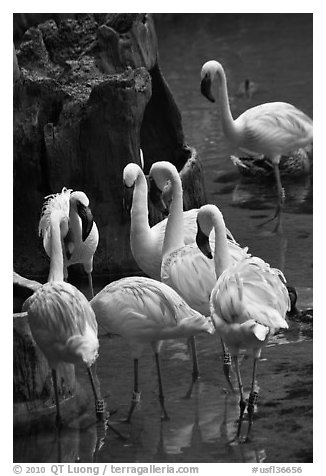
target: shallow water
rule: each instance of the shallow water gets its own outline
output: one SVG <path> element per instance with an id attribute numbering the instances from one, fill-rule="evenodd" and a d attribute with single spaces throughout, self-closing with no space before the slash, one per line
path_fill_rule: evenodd
<path id="1" fill-rule="evenodd" d="M 94 422 L 92 397 L 89 392 L 89 413 L 82 418 L 71 422 L 62 429 L 60 435 L 56 434 L 54 428 L 32 431 L 27 435 L 17 436 L 14 441 L 14 462 L 165 462 L 174 463 L 225 462 L 310 462 L 312 457 L 311 441 L 312 437 L 311 422 L 312 349 L 311 326 L 291 322 L 289 331 L 272 339 L 264 351 L 258 366 L 257 381 L 260 388 L 260 396 L 253 428 L 252 441 L 245 445 L 232 442 L 235 435 L 238 415 L 238 396 L 228 393 L 223 375 L 220 344 L 215 336 L 203 336 L 196 338 L 201 377 L 199 382 L 195 385 L 191 399 L 184 398 L 191 382 L 191 360 L 185 341 L 166 341 L 161 352 L 162 370 L 167 411 L 170 417 L 169 421 L 161 421 L 159 404 L 157 396 L 157 382 L 154 359 L 148 347 L 140 362 L 141 403 L 135 410 L 131 425 L 124 422 L 129 408 L 132 386 L 132 364 L 128 348 L 121 338 L 102 338 L 100 342 L 100 355 L 97 365 L 97 371 L 101 384 L 101 390 L 108 409 L 113 413 L 109 423 L 126 439 L 119 438 L 111 429 L 106 430 Z M 246 396 L 249 391 L 252 363 L 251 356 L 243 355 L 241 368 Z M 78 378 L 83 387 L 91 390 L 85 370 L 78 368 Z M 236 378 L 232 373 L 232 382 L 236 388 Z M 283 443 L 291 434 L 291 442 Z"/>
<path id="2" fill-rule="evenodd" d="M 233 442 L 238 414 L 238 397 L 227 393 L 222 368 L 220 343 L 214 336 L 200 336 L 197 340 L 201 379 L 194 389 L 192 399 L 184 399 L 191 380 L 191 360 L 184 341 L 167 341 L 162 348 L 162 369 L 169 422 L 161 422 L 157 394 L 157 385 L 154 361 L 149 347 L 140 361 L 141 404 L 135 411 L 131 425 L 122 422 L 128 412 L 132 387 L 132 364 L 129 351 L 121 338 L 101 338 L 97 369 L 102 393 L 108 408 L 112 413 L 111 424 L 126 439 L 121 439 L 112 431 L 94 423 L 91 394 L 88 414 L 64 427 L 59 436 L 53 429 L 33 430 L 14 439 L 14 462 L 157 462 L 180 463 L 213 462 L 312 462 L 312 325 L 291 321 L 289 331 L 274 337 L 264 350 L 257 372 L 260 395 L 250 443 L 242 446 Z M 271 14 L 261 15 L 173 15 L 166 21 L 157 23 L 161 67 L 182 113 L 187 142 L 196 148 L 203 164 L 208 201 L 217 204 L 222 210 L 227 225 L 239 243 L 284 272 L 289 282 L 297 288 L 299 296 L 299 308 L 312 308 L 312 177 L 297 181 L 285 181 L 286 200 L 282 236 L 267 235 L 273 225 L 262 228 L 256 226 L 273 213 L 275 198 L 273 182 L 269 184 L 249 182 L 241 178 L 229 158 L 233 151 L 224 139 L 219 122 L 218 104 L 210 104 L 199 93 L 200 70 L 204 61 L 215 58 L 224 64 L 228 76 L 231 107 L 235 116 L 254 104 L 277 100 L 289 101 L 312 116 L 312 15 Z M 249 392 L 252 364 L 251 356 L 244 355 L 241 366 L 245 391 Z M 237 95 L 245 78 L 256 83 L 256 90 L 251 100 Z M 84 369 L 77 369 L 79 380 L 85 389 L 90 387 Z M 104 283 L 96 283 L 100 290 Z"/>

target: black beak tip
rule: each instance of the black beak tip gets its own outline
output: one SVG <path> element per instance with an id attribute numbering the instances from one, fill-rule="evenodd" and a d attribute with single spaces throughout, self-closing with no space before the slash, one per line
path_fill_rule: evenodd
<path id="1" fill-rule="evenodd" d="M 211 92 L 211 83 L 210 79 L 206 76 L 202 79 L 201 84 L 201 91 L 202 95 L 208 99 L 209 101 L 214 103 L 215 102 L 215 98 L 213 96 Z"/>

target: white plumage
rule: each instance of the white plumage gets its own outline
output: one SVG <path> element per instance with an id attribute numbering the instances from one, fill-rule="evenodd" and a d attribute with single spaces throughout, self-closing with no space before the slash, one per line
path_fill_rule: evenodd
<path id="1" fill-rule="evenodd" d="M 39 234 L 43 236 L 43 242 L 44 248 L 49 257 L 50 246 L 47 232 L 48 222 L 48 218 L 51 211 L 46 210 L 47 201 L 51 201 L 51 210 L 55 207 L 61 207 L 65 208 L 64 213 L 68 213 L 69 219 L 69 228 L 68 232 L 64 238 L 64 278 L 67 279 L 68 275 L 67 268 L 71 265 L 81 263 L 88 276 L 90 294 L 93 298 L 92 269 L 93 271 L 93 257 L 98 245 L 99 239 L 99 235 L 97 227 L 89 207 L 89 200 L 85 193 L 80 191 L 73 191 L 64 187 L 60 193 L 49 195 L 46 199 L 39 225 Z"/>
<path id="2" fill-rule="evenodd" d="M 57 386 L 56 370 L 59 362 L 75 363 L 81 362 L 87 366 L 94 394 L 96 405 L 104 406 L 98 399 L 90 367 L 97 358 L 99 345 L 97 334 L 97 323 L 94 312 L 86 298 L 79 290 L 70 284 L 63 281 L 63 247 L 62 243 L 68 232 L 69 220 L 69 209 L 70 191 L 65 189 L 61 193 L 47 198 L 43 207 L 40 223 L 40 229 L 42 233 L 46 250 L 50 257 L 50 266 L 48 282 L 37 289 L 35 293 L 25 301 L 23 308 L 28 314 L 29 323 L 33 337 L 47 359 L 52 370 L 52 374 L 57 411 L 57 423 L 61 420 Z"/>
<path id="3" fill-rule="evenodd" d="M 136 163 L 130 163 L 124 168 L 123 175 L 123 181 L 125 186 L 132 194 L 131 218 L 130 241 L 131 250 L 134 258 L 138 266 L 145 274 L 154 279 L 160 280 L 160 275 L 162 256 L 162 249 L 167 220 L 165 219 L 150 228 L 148 220 L 148 188 L 145 176 L 141 168 Z M 185 230 L 184 243 L 194 242 L 197 229 L 196 220 L 198 208 L 183 212 Z"/>
<path id="4" fill-rule="evenodd" d="M 209 301 L 210 295 L 216 281 L 214 263 L 202 254 L 196 243 L 184 244 L 183 199 L 182 183 L 176 168 L 173 164 L 164 161 L 153 164 L 149 174 L 159 189 L 163 190 L 169 182 L 172 190 L 172 200 L 165 235 L 162 254 L 163 254 L 161 269 L 161 280 L 170 286 L 183 297 L 190 307 L 206 316 L 210 315 Z M 242 250 L 232 237 L 227 239 L 232 258 L 237 260 L 247 252 Z M 228 382 L 231 386 L 229 375 L 230 359 L 222 342 L 224 357 L 224 372 Z M 193 352 L 194 364 L 193 371 L 193 384 L 198 377 L 198 368 L 194 337 L 191 341 Z M 212 249 L 215 247 L 215 230 L 210 237 Z M 226 233 L 225 226 L 222 232 Z"/>
<path id="5" fill-rule="evenodd" d="M 134 394 L 128 417 L 129 422 L 135 406 L 139 400 L 138 377 L 138 360 L 146 344 L 151 344 L 155 355 L 159 386 L 159 397 L 164 419 L 168 418 L 164 405 L 164 400 L 159 361 L 159 352 L 163 340 L 168 339 L 187 337 L 203 332 L 214 333 L 214 328 L 210 320 L 189 307 L 183 299 L 170 287 L 158 281 L 144 277 L 127 277 L 109 284 L 92 299 L 91 305 L 95 313 L 99 326 L 99 330 L 119 335 L 125 338 L 129 344 L 134 362 Z"/>
<path id="6" fill-rule="evenodd" d="M 31 330 L 35 340 L 47 359 L 51 368 L 55 370 L 60 362 L 74 363 L 74 364 L 82 362 L 88 367 L 92 366 L 98 355 L 97 322 L 93 311 L 86 298 L 77 288 L 70 284 L 62 281 L 53 281 L 45 284 L 34 293 L 28 300 L 28 317 Z"/>
<path id="7" fill-rule="evenodd" d="M 219 234 L 219 241 L 216 241 L 214 262 L 216 270 L 217 281 L 212 291 L 210 300 L 211 315 L 217 332 L 227 344 L 235 363 L 240 393 L 240 416 L 237 437 L 240 436 L 241 425 L 246 404 L 244 399 L 242 382 L 237 357 L 240 349 L 252 349 L 254 354 L 254 368 L 248 407 L 249 422 L 247 439 L 251 428 L 253 419 L 254 405 L 258 397 L 258 393 L 255 389 L 255 374 L 257 361 L 260 356 L 262 347 L 266 344 L 268 337 L 274 334 L 278 329 L 287 329 L 288 325 L 285 319 L 286 313 L 290 308 L 290 299 L 285 283 L 285 278 L 281 271 L 271 267 L 268 263 L 257 257 L 245 256 L 237 262 L 232 261 L 223 233 L 224 219 L 218 208 L 212 205 L 206 205 L 199 210 L 198 217 L 198 224 L 199 232 L 206 236 L 208 246 L 208 237 L 213 225 L 215 229 L 215 235 Z M 202 239 L 200 245 L 203 251 L 207 252 Z"/>
<path id="8" fill-rule="evenodd" d="M 222 65 L 213 59 L 203 65 L 201 72 L 201 90 L 204 96 L 214 103 L 215 100 L 211 92 L 211 85 L 215 77 L 218 76 L 218 81 L 222 126 L 226 138 L 236 147 L 252 155 L 261 154 L 269 158 L 272 162 L 274 169 L 278 194 L 278 202 L 275 216 L 278 216 L 283 206 L 284 196 L 284 191 L 281 184 L 279 165 L 282 155 L 309 144 L 313 142 L 313 120 L 293 105 L 283 102 L 274 102 L 262 104 L 251 108 L 242 113 L 238 118 L 234 120 L 231 113 L 228 96 L 226 76 Z"/>

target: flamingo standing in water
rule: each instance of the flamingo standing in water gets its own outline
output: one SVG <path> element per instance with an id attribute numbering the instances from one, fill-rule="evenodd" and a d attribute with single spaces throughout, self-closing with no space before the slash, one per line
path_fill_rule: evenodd
<path id="1" fill-rule="evenodd" d="M 257 363 L 263 347 L 274 333 L 280 329 L 287 329 L 288 325 L 285 319 L 286 313 L 290 308 L 290 300 L 284 277 L 281 271 L 271 267 L 261 259 L 257 257 L 246 256 L 237 262 L 232 262 L 225 234 L 225 227 L 223 215 L 215 205 L 204 205 L 198 213 L 198 226 L 197 243 L 199 247 L 207 257 L 212 258 L 208 237 L 211 229 L 215 229 L 216 242 L 214 258 L 217 280 L 211 294 L 210 301 L 211 316 L 217 331 L 226 342 L 234 360 L 240 394 L 240 415 L 237 433 L 237 438 L 240 438 L 243 417 L 246 406 L 238 360 L 239 349 L 252 349 L 254 358 L 251 388 L 248 403 L 248 416 L 249 420 L 248 429 L 245 441 L 248 440 L 253 421 L 254 406 L 258 397 L 258 391 L 255 387 L 255 379 Z"/>
<path id="2" fill-rule="evenodd" d="M 171 288 L 165 284 L 150 278 L 142 277 L 127 277 L 110 283 L 93 298 L 90 303 L 95 313 L 99 328 L 107 333 L 118 334 L 126 339 L 130 347 L 134 364 L 134 391 L 127 419 L 129 423 L 135 407 L 140 400 L 138 380 L 138 362 L 144 347 L 147 343 L 151 344 L 155 357 L 159 389 L 159 400 L 162 412 L 162 418 L 166 420 L 169 418 L 164 404 L 164 397 L 160 366 L 159 354 L 163 339 L 169 339 L 187 337 L 203 332 L 211 334 L 215 332 L 210 319 L 203 316 L 188 306 L 186 302 Z"/>
<path id="3" fill-rule="evenodd" d="M 172 190 L 172 200 L 166 228 L 162 253 L 161 280 L 176 290 L 191 307 L 206 316 L 210 316 L 209 300 L 210 294 L 216 281 L 214 264 L 202 254 L 195 243 L 185 244 L 184 238 L 183 199 L 182 182 L 175 166 L 169 162 L 161 161 L 153 164 L 149 174 L 151 181 L 159 190 L 163 191 L 169 182 Z M 232 259 L 237 260 L 246 255 L 246 250 L 241 249 L 228 230 L 224 229 L 229 237 L 227 240 Z M 229 384 L 232 388 L 229 375 L 231 360 L 222 340 L 224 360 L 224 373 Z M 194 336 L 190 341 L 194 360 L 193 371 L 193 385 L 197 379 L 199 375 L 196 353 L 196 346 Z M 216 246 L 213 233 L 211 239 L 212 247 Z M 187 394 L 191 394 L 192 386 Z"/>
<path id="4" fill-rule="evenodd" d="M 74 286 L 64 281 L 64 274 L 63 243 L 69 230 L 70 191 L 64 189 L 62 193 L 47 197 L 42 210 L 40 225 L 48 253 L 50 257 L 50 267 L 47 283 L 39 287 L 34 294 L 25 301 L 22 311 L 27 311 L 29 323 L 33 337 L 47 359 L 52 370 L 52 376 L 56 406 L 56 422 L 60 424 L 61 418 L 57 384 L 57 367 L 61 362 L 74 363 L 81 362 L 86 365 L 95 399 L 96 415 L 102 419 L 104 415 L 104 406 L 103 401 L 99 399 L 94 383 L 91 367 L 98 355 L 99 342 L 97 336 L 97 323 L 94 312 L 85 296 Z"/>
<path id="5" fill-rule="evenodd" d="M 212 102 L 216 101 L 211 92 L 211 86 L 214 79 L 218 77 L 219 94 L 222 124 L 224 134 L 231 144 L 252 155 L 263 155 L 270 158 L 273 165 L 278 195 L 275 217 L 278 217 L 278 228 L 285 197 L 281 182 L 279 166 L 282 155 L 311 143 L 313 139 L 313 122 L 311 118 L 291 104 L 283 102 L 272 102 L 259 105 L 251 108 L 242 113 L 236 120 L 233 119 L 229 103 L 226 76 L 222 65 L 213 59 L 203 65 L 201 72 L 201 93 Z"/>
<path id="6" fill-rule="evenodd" d="M 91 297 L 94 296 L 92 279 L 93 261 L 93 257 L 98 245 L 99 239 L 99 233 L 91 211 L 89 205 L 89 200 L 85 193 L 81 191 L 73 191 L 69 189 L 63 188 L 61 194 L 69 197 L 69 228 L 64 240 L 64 279 L 66 280 L 68 276 L 67 268 L 71 265 L 81 263 L 88 277 L 89 289 Z M 46 252 L 50 257 L 50 245 L 47 240 L 47 236 L 42 228 L 43 221 L 40 221 L 39 228 L 39 232 L 43 237 L 43 244 Z M 45 199 L 52 199 L 60 196 L 60 194 L 52 194 Z"/>
<path id="7" fill-rule="evenodd" d="M 145 176 L 141 168 L 135 163 L 130 163 L 125 166 L 123 173 L 124 193 L 124 200 L 125 208 L 131 211 L 130 243 L 133 256 L 138 266 L 145 274 L 154 279 L 161 280 L 161 275 L 162 247 L 167 223 L 167 219 L 165 219 L 150 228 L 148 220 L 148 188 Z M 184 228 L 184 243 L 195 242 L 197 228 L 196 221 L 198 209 L 193 209 L 183 212 Z M 160 201 L 161 209 L 165 209 L 166 205 Z"/>

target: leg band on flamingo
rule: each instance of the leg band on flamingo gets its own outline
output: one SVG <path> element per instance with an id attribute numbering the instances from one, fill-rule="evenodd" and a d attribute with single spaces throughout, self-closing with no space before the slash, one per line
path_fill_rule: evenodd
<path id="1" fill-rule="evenodd" d="M 135 392 L 134 390 L 132 397 L 132 402 L 139 403 L 141 399 L 141 392 Z"/>
<path id="2" fill-rule="evenodd" d="M 95 408 L 96 406 L 96 412 L 97 414 L 104 413 L 105 411 L 105 404 L 104 400 L 100 399 L 102 400 L 97 400 L 96 403 Z"/>

